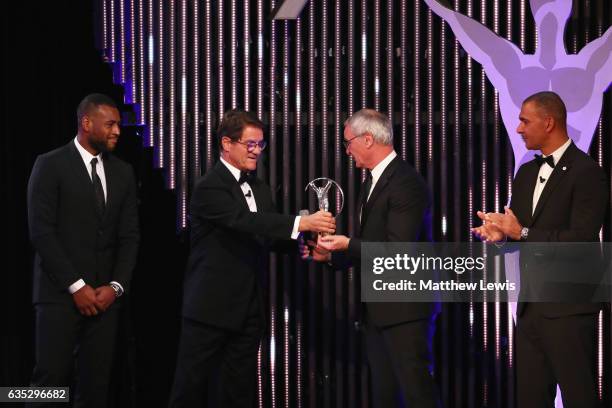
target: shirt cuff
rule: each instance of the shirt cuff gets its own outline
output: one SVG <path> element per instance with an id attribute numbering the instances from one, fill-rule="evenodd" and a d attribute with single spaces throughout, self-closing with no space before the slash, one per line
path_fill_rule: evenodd
<path id="1" fill-rule="evenodd" d="M 298 238 L 299 234 L 299 226 L 301 218 L 301 216 L 296 216 L 295 219 L 294 224 L 291 235 L 291 239 L 295 240 Z"/>
<path id="2" fill-rule="evenodd" d="M 79 279 L 68 287 L 68 290 L 70 294 L 73 294 L 79 290 L 86 285 L 83 279 Z"/>
<path id="3" fill-rule="evenodd" d="M 112 281 L 109 283 L 114 284 L 115 284 L 120 287 L 121 291 L 121 292 L 125 292 L 123 287 L 119 282 L 115 281 Z"/>

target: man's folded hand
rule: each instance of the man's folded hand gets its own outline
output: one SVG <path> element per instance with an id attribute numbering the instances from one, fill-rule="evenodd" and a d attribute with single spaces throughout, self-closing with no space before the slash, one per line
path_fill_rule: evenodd
<path id="1" fill-rule="evenodd" d="M 335 232 L 336 224 L 335 219 L 330 212 L 323 211 L 319 211 L 314 214 L 301 216 L 300 223 L 298 228 L 299 232 L 308 231 L 325 233 L 329 234 L 333 234 Z"/>

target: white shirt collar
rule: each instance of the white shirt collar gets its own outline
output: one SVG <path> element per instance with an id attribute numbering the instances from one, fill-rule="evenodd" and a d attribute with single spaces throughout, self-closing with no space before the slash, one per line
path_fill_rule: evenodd
<path id="1" fill-rule="evenodd" d="M 84 148 L 78 141 L 78 136 L 74 138 L 74 143 L 76 147 L 87 167 L 89 170 L 89 168 L 91 161 L 94 157 L 98 159 L 98 163 L 102 164 L 102 152 L 97 155 L 93 155 Z"/>
<path id="2" fill-rule="evenodd" d="M 561 146 L 552 153 L 550 154 L 553 156 L 555 165 L 557 164 L 569 146 L 571 144 L 572 140 L 571 138 L 567 138 L 569 139 Z M 549 155 L 547 156 L 542 156 L 545 157 L 551 156 Z"/>
<path id="3" fill-rule="evenodd" d="M 372 176 L 372 180 L 373 186 L 380 177 L 386 168 L 389 164 L 397 155 L 397 154 L 393 149 L 393 151 L 374 167 L 371 171 Z"/>
<path id="4" fill-rule="evenodd" d="M 237 181 L 239 181 L 241 173 L 241 171 L 237 168 L 225 160 L 221 157 L 220 156 L 220 161 L 225 165 Z"/>

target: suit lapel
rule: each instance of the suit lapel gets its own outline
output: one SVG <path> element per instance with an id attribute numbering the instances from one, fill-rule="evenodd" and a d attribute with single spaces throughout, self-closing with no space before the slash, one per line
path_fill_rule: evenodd
<path id="1" fill-rule="evenodd" d="M 532 222 L 534 222 L 542 211 L 543 207 L 555 189 L 564 178 L 567 172 L 571 167 L 576 147 L 572 142 L 556 165 L 538 200 L 535 210 L 533 213 Z"/>
<path id="2" fill-rule="evenodd" d="M 110 212 L 111 207 L 114 202 L 115 193 L 115 189 L 120 181 L 118 178 L 113 159 L 110 154 L 104 154 L 102 161 L 106 182 L 106 209 L 104 213 L 104 218 L 106 218 Z"/>
<path id="3" fill-rule="evenodd" d="M 366 204 L 365 209 L 362 209 L 360 231 L 362 231 L 367 219 L 368 214 L 376 200 L 377 200 L 381 193 L 389 182 L 389 180 L 399 162 L 399 156 L 396 156 L 387 166 L 376 183 L 372 192 Z M 363 191 L 360 191 L 360 199 L 364 193 Z"/>
<path id="4" fill-rule="evenodd" d="M 520 207 L 521 208 L 525 209 L 523 216 L 525 220 L 521 220 L 526 226 L 530 226 L 532 222 L 533 206 L 533 196 L 537 181 L 539 171 L 539 167 L 534 160 L 527 164 L 525 177 L 526 181 L 526 191 L 522 196 L 524 199 L 524 201 Z"/>
<path id="5" fill-rule="evenodd" d="M 219 160 L 215 166 L 215 170 L 219 175 L 222 180 L 230 187 L 231 191 L 238 203 L 243 206 L 244 209 L 250 210 L 247 202 L 243 192 L 238 182 L 234 177 L 228 168 Z M 254 190 L 251 188 L 252 192 Z"/>
<path id="6" fill-rule="evenodd" d="M 85 165 L 82 158 L 73 141 L 71 141 L 68 146 L 69 156 L 70 156 L 71 166 L 81 188 L 89 198 L 90 209 L 97 215 L 95 200 L 95 194 L 90 176 L 89 171 Z"/>

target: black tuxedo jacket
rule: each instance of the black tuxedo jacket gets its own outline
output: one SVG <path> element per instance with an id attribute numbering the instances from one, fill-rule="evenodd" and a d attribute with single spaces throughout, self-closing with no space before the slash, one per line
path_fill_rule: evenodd
<path id="1" fill-rule="evenodd" d="M 191 200 L 191 251 L 185 275 L 182 313 L 184 317 L 215 326 L 235 330 L 240 329 L 248 314 L 252 297 L 257 296 L 261 300 L 261 286 L 258 281 L 267 264 L 269 244 L 263 237 L 289 240 L 295 219 L 294 216 L 278 214 L 273 203 L 270 188 L 259 179 L 248 181 L 257 205 L 257 212 L 251 212 L 239 184 L 224 164 L 219 161 L 195 186 Z"/>
<path id="2" fill-rule="evenodd" d="M 128 291 L 133 269 L 136 262 L 139 238 L 136 182 L 131 166 L 108 153 L 102 159 L 106 180 L 107 194 L 105 214 L 100 217 L 96 211 L 94 189 L 89 173 L 72 139 L 67 145 L 39 156 L 36 160 L 28 183 L 28 215 L 30 239 L 36 251 L 34 264 L 33 303 L 73 303 L 67 288 L 81 278 L 93 288 L 116 280 Z"/>
<path id="3" fill-rule="evenodd" d="M 385 169 L 374 187 L 361 216 L 361 222 L 356 230 L 360 234 L 351 238 L 346 254 L 354 266 L 360 270 L 361 242 L 431 242 L 431 204 L 427 186 L 425 182 L 415 169 L 398 156 L 391 161 Z M 366 320 L 380 327 L 421 319 L 429 318 L 437 311 L 437 305 L 430 303 L 386 302 L 371 302 L 366 304 Z M 364 191 L 361 189 L 356 213 L 359 214 Z M 334 264 L 340 266 L 343 262 L 340 255 L 334 257 Z"/>
<path id="4" fill-rule="evenodd" d="M 532 214 L 533 193 L 538 179 L 539 166 L 534 160 L 526 163 L 519 168 L 512 187 L 511 207 L 521 225 L 529 228 L 528 243 L 521 251 L 520 261 L 521 271 L 521 299 L 526 299 L 525 291 L 532 297 L 537 293 L 545 295 L 548 283 L 541 281 L 542 277 L 569 272 L 575 274 L 591 274 L 600 272 L 596 256 L 581 256 L 578 260 L 566 254 L 559 247 L 552 249 L 544 244 L 539 249 L 532 243 L 571 242 L 596 242 L 607 211 L 607 182 L 604 172 L 590 157 L 571 143 L 555 166 Z M 601 308 L 601 304 L 588 302 L 588 293 L 580 293 L 580 288 L 577 284 L 574 288 L 577 303 L 540 303 L 543 313 L 551 317 L 594 312 Z M 520 301 L 518 308 L 519 316 L 524 311 L 525 302 Z"/>

